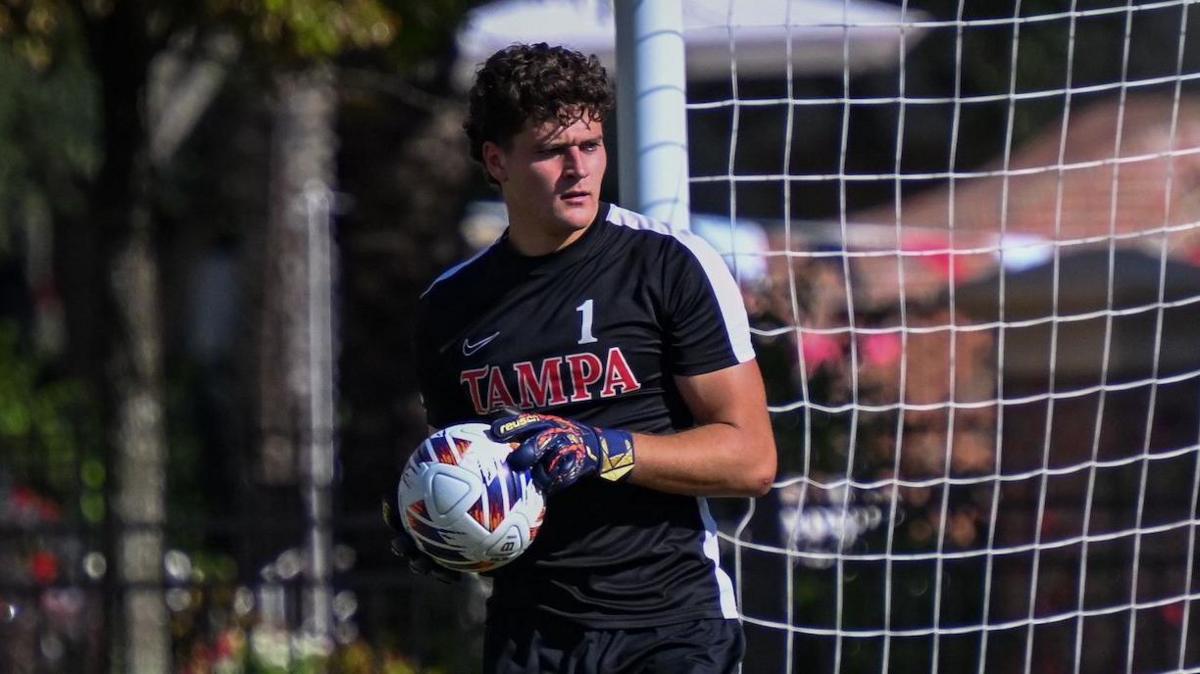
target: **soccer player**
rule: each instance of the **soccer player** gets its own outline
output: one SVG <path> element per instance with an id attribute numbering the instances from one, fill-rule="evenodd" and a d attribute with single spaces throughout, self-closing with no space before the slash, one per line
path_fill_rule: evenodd
<path id="1" fill-rule="evenodd" d="M 721 258 L 703 240 L 597 198 L 607 162 L 603 123 L 614 107 L 611 86 L 597 59 L 558 46 L 514 45 L 491 56 L 478 72 L 470 96 L 466 130 L 472 154 L 499 190 L 507 209 L 510 227 L 492 246 L 441 275 L 421 297 L 416 326 L 416 363 L 430 427 L 487 420 L 496 439 L 520 444 L 508 460 L 515 468 L 529 468 L 547 496 L 547 512 L 538 537 L 522 557 L 495 572 L 485 635 L 484 672 L 734 672 L 745 648 L 729 579 L 718 565 L 718 544 L 704 496 L 757 496 L 769 491 L 777 464 L 761 376 L 756 364 L 740 294 Z M 430 568 L 408 540 L 403 545 L 413 567 Z"/>

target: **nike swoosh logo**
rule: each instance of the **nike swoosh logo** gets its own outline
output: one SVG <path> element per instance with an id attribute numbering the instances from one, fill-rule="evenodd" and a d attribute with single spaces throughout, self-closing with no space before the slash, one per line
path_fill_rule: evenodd
<path id="1" fill-rule="evenodd" d="M 464 356 L 470 356 L 472 355 L 495 339 L 500 334 L 499 330 L 491 335 L 484 338 L 473 344 L 468 339 L 464 339 L 463 343 L 462 350 Z"/>

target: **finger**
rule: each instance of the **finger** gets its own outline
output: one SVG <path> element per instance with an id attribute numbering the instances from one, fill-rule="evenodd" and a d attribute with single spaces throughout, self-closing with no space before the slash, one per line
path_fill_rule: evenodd
<path id="1" fill-rule="evenodd" d="M 532 468 L 531 475 L 536 486 L 546 495 L 551 495 L 555 493 L 562 487 L 548 471 L 543 463 L 538 463 Z"/>
<path id="2" fill-rule="evenodd" d="M 407 558 L 408 565 L 411 572 L 423 575 L 428 575 L 433 571 L 436 565 L 431 559 L 423 555 L 415 555 Z"/>
<path id="3" fill-rule="evenodd" d="M 398 536 L 388 541 L 388 547 L 391 548 L 391 553 L 403 559 L 408 559 L 410 555 L 408 553 L 408 548 L 404 546 L 404 539 Z"/>
<path id="4" fill-rule="evenodd" d="M 401 529 L 396 531 L 396 535 L 391 540 L 392 550 L 399 556 L 406 558 L 410 558 L 422 555 L 422 552 L 413 537 L 405 531 Z"/>
<path id="5" fill-rule="evenodd" d="M 550 493 L 560 490 L 575 483 L 581 476 L 584 466 L 578 453 L 568 450 L 545 455 L 535 468 L 535 472 L 539 469 L 552 479 L 553 487 Z"/>
<path id="6" fill-rule="evenodd" d="M 489 422 L 489 426 L 485 434 L 494 441 L 503 441 L 495 435 L 497 428 L 501 426 L 506 426 L 512 423 L 522 415 L 521 413 L 508 413 L 497 417 L 493 420 Z"/>
<path id="7" fill-rule="evenodd" d="M 560 478 L 574 474 L 581 466 L 582 462 L 579 448 L 575 446 L 560 446 L 553 452 L 547 452 L 541 459 L 539 463 L 548 474 L 561 476 Z"/>
<path id="8" fill-rule="evenodd" d="M 444 583 L 453 583 L 459 580 L 461 573 L 447 569 L 439 565 L 430 557 L 417 548 L 415 542 L 410 538 L 405 539 L 397 538 L 392 541 L 393 551 L 400 557 L 406 560 L 410 573 L 428 576 Z"/>
<path id="9" fill-rule="evenodd" d="M 523 414 L 514 416 L 503 417 L 493 422 L 489 430 L 489 434 L 494 441 L 505 442 L 520 441 L 555 425 L 554 419 L 542 415 L 530 414 Z"/>
<path id="10" fill-rule="evenodd" d="M 383 520 L 388 527 L 396 531 L 402 531 L 402 527 L 400 522 L 397 517 L 397 514 L 389 499 L 386 496 L 381 499 L 381 507 Z"/>
<path id="11" fill-rule="evenodd" d="M 508 455 L 507 462 L 511 469 L 519 471 L 525 471 L 537 464 L 546 451 L 546 446 L 538 442 L 536 436 L 526 440 Z"/>
<path id="12" fill-rule="evenodd" d="M 527 422 L 527 418 L 531 417 L 536 418 L 536 415 L 525 413 L 512 413 L 499 416 L 490 422 L 487 434 L 494 441 L 502 442 L 506 440 L 506 435 L 512 431 L 521 428 Z"/>

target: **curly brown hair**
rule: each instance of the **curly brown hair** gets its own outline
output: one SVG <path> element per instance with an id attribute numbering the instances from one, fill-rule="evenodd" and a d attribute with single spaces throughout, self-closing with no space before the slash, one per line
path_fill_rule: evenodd
<path id="1" fill-rule="evenodd" d="M 483 164 L 482 145 L 488 140 L 508 149 L 512 136 L 521 132 L 527 123 L 534 126 L 553 121 L 569 125 L 582 118 L 603 123 L 612 112 L 615 98 L 606 71 L 594 54 L 590 56 L 559 46 L 537 43 L 512 45 L 493 54 L 478 71 L 469 95 L 468 116 L 463 126 L 469 140 L 471 158 Z"/>

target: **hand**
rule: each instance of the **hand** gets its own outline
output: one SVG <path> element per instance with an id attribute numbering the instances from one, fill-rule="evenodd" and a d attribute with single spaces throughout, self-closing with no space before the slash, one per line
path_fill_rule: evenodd
<path id="1" fill-rule="evenodd" d="M 416 542 L 404 528 L 398 519 L 399 515 L 398 510 L 391 499 L 385 496 L 382 500 L 382 513 L 385 524 L 391 529 L 393 536 L 390 542 L 391 552 L 406 562 L 409 569 L 412 573 L 428 576 L 445 583 L 457 582 L 462 574 L 441 566 L 419 548 Z"/>
<path id="2" fill-rule="evenodd" d="M 516 442 L 521 444 L 508 457 L 509 466 L 518 470 L 531 469 L 535 484 L 549 495 L 573 484 L 583 477 L 594 474 L 611 481 L 617 481 L 627 476 L 634 468 L 634 455 L 632 435 L 624 430 L 604 430 L 578 422 L 549 415 L 527 413 L 505 416 L 495 421 L 490 428 L 491 437 L 500 442 Z"/>

